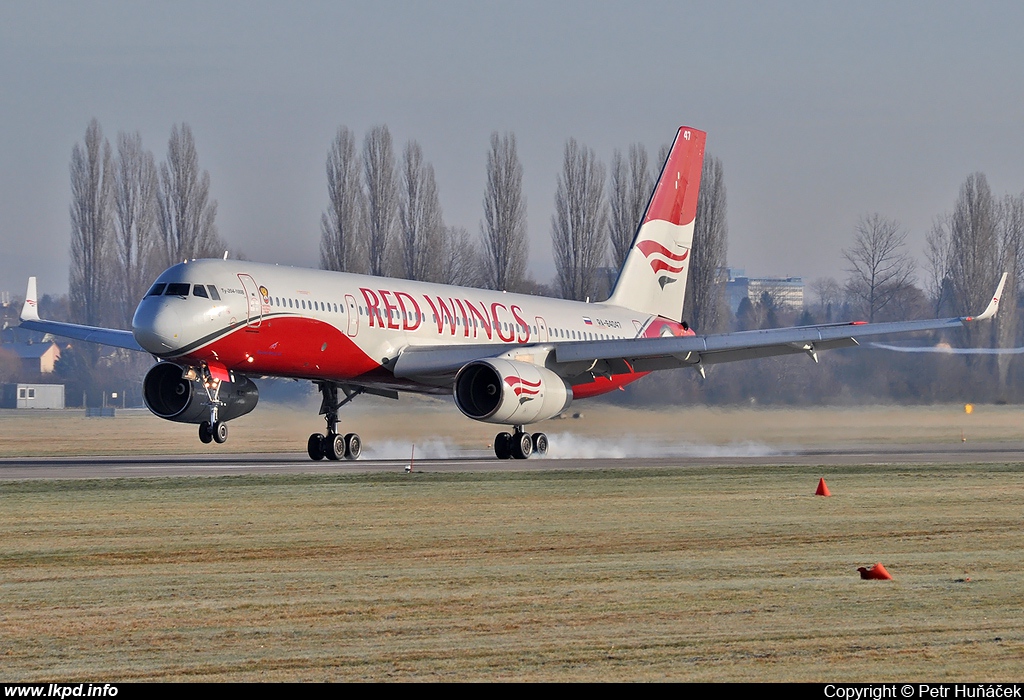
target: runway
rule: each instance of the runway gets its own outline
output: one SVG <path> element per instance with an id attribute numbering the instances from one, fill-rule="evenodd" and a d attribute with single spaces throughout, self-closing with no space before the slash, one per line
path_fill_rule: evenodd
<path id="1" fill-rule="evenodd" d="M 711 466 L 828 466 L 886 464 L 922 465 L 926 464 L 1011 463 L 1024 462 L 1024 442 L 969 442 L 937 445 L 920 444 L 844 446 L 833 449 L 761 449 L 753 453 L 743 448 L 683 448 L 680 453 L 663 455 L 613 458 L 532 458 L 528 460 L 498 461 L 484 451 L 467 452 L 454 458 L 415 460 L 414 471 L 422 472 L 529 471 L 704 467 Z M 410 459 L 363 459 L 353 462 L 310 461 L 304 453 L 275 453 L 271 454 L 234 454 L 1 458 L 0 463 L 0 480 L 129 478 L 154 477 L 215 476 L 247 474 L 322 474 L 384 472 L 404 472 Z"/>

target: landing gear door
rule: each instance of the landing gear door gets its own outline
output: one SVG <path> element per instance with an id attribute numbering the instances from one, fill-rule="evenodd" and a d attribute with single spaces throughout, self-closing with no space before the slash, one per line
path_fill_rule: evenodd
<path id="1" fill-rule="evenodd" d="M 350 337 L 355 337 L 358 331 L 359 317 L 358 309 L 354 297 L 350 295 L 346 295 L 345 300 L 347 308 L 348 320 L 348 327 L 347 332 Z"/>
<path id="2" fill-rule="evenodd" d="M 262 306 L 260 296 L 260 292 L 255 282 L 251 276 L 247 274 L 238 274 L 245 293 L 247 304 L 247 326 L 251 328 L 259 328 L 262 321 Z"/>
<path id="3" fill-rule="evenodd" d="M 545 320 L 541 317 L 537 316 L 535 319 L 537 330 L 538 342 L 548 342 L 548 331 Z"/>

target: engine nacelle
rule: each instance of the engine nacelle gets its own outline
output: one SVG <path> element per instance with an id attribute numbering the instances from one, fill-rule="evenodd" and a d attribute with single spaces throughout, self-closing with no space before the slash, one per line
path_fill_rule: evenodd
<path id="1" fill-rule="evenodd" d="M 211 419 L 206 390 L 200 380 L 191 380 L 184 377 L 184 371 L 181 366 L 168 362 L 161 362 L 149 370 L 143 382 L 143 395 L 147 408 L 158 417 L 177 422 L 198 424 Z M 223 422 L 245 415 L 256 407 L 258 400 L 258 390 L 255 384 L 246 377 L 235 375 L 236 382 L 221 382 L 219 398 L 223 404 L 218 411 L 218 420 Z"/>
<path id="2" fill-rule="evenodd" d="M 524 425 L 552 418 L 566 409 L 574 398 L 571 387 L 559 376 L 546 368 L 519 361 L 496 359 L 483 359 L 466 364 L 457 374 L 454 387 L 454 395 L 457 406 L 468 417 L 484 422 L 513 425 Z"/>

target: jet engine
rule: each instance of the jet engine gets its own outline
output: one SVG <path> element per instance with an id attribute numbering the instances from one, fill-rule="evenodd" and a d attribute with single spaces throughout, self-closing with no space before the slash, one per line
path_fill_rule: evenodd
<path id="1" fill-rule="evenodd" d="M 210 419 L 209 398 L 202 379 L 190 379 L 185 376 L 185 368 L 169 362 L 160 362 L 148 371 L 143 383 L 143 394 L 146 405 L 150 411 L 159 417 L 176 422 L 199 424 Z M 258 400 L 258 390 L 255 384 L 245 376 L 235 375 L 235 382 L 221 382 L 218 398 L 222 403 L 218 411 L 218 420 L 223 422 L 245 415 L 256 407 Z"/>
<path id="2" fill-rule="evenodd" d="M 552 418 L 566 409 L 573 399 L 572 388 L 559 376 L 546 368 L 519 361 L 495 359 L 482 359 L 466 364 L 457 374 L 454 387 L 454 395 L 457 406 L 468 417 L 484 422 L 513 425 L 524 425 Z"/>

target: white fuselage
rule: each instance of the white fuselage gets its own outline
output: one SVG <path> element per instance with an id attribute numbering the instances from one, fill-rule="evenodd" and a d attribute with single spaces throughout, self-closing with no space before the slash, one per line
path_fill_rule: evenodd
<path id="1" fill-rule="evenodd" d="M 213 362 L 232 370 L 251 374 L 342 381 L 415 389 L 416 381 L 397 380 L 389 368 L 404 350 L 414 347 L 476 345 L 515 346 L 686 333 L 677 324 L 621 307 L 395 279 L 230 260 L 199 260 L 172 266 L 161 275 L 136 311 L 132 329 L 139 344 L 154 355 L 183 364 Z"/>

